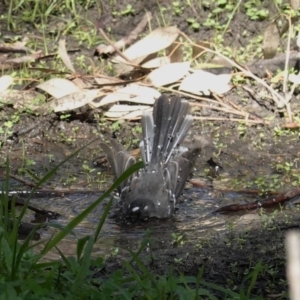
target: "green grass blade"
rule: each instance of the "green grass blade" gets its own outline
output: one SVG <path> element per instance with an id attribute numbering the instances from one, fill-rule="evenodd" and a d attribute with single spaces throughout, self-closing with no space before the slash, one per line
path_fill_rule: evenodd
<path id="1" fill-rule="evenodd" d="M 106 206 L 102 216 L 101 217 L 100 221 L 97 226 L 94 237 L 94 241 L 96 241 L 103 226 L 108 214 L 109 214 L 110 209 L 113 203 L 113 199 L 112 197 Z"/>
<path id="2" fill-rule="evenodd" d="M 52 178 L 55 174 L 58 169 L 69 160 L 75 156 L 82 150 L 99 139 L 100 138 L 98 138 L 94 140 L 85 145 L 79 149 L 69 156 L 46 174 L 35 186 L 31 191 L 31 192 L 27 198 L 24 202 L 24 205 L 20 215 L 20 222 L 25 214 L 27 207 L 32 196 L 38 189 L 41 186 Z"/>
<path id="3" fill-rule="evenodd" d="M 85 218 L 106 198 L 125 180 L 134 173 L 142 167 L 143 167 L 143 163 L 142 162 L 138 162 L 125 171 L 114 183 L 107 191 L 92 204 L 88 207 L 80 214 L 72 220 L 69 223 L 65 228 L 65 229 L 56 234 L 52 239 L 45 247 L 40 254 L 44 255 L 48 252 L 55 246 L 72 230 Z"/>
<path id="4" fill-rule="evenodd" d="M 94 241 L 92 237 L 88 237 L 87 242 L 85 245 L 84 252 L 82 257 L 80 260 L 80 268 L 75 279 L 73 283 L 72 291 L 74 292 L 80 287 L 84 280 L 84 279 L 88 277 L 89 270 L 91 261 L 91 254 L 93 249 L 94 243 Z"/>

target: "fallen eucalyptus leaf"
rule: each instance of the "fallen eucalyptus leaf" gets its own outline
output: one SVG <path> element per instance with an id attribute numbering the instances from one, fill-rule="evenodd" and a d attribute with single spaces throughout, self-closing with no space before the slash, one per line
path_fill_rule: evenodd
<path id="1" fill-rule="evenodd" d="M 153 107 L 141 105 L 136 106 L 132 105 L 122 105 L 116 104 L 111 107 L 105 114 L 105 116 L 109 118 L 120 119 L 133 119 L 140 118 L 144 111 L 151 111 Z"/>
<path id="2" fill-rule="evenodd" d="M 179 90 L 195 94 L 200 94 L 209 95 L 213 93 L 221 95 L 229 91 L 233 87 L 229 83 L 231 79 L 231 74 L 224 74 L 216 75 L 202 70 L 198 70 L 193 73 L 187 76 L 182 80 Z"/>
<path id="3" fill-rule="evenodd" d="M 179 34 L 179 29 L 173 25 L 168 27 L 160 28 L 155 29 L 148 35 L 131 46 L 123 52 L 124 56 L 131 61 L 135 61 L 137 63 L 136 59 L 145 57 L 149 55 L 160 51 L 170 46 L 177 38 Z M 125 63 L 126 62 L 121 56 L 116 56 L 113 60 L 113 62 Z"/>
<path id="4" fill-rule="evenodd" d="M 80 92 L 81 90 L 79 87 L 72 82 L 66 79 L 62 78 L 53 78 L 49 80 L 38 85 L 37 88 L 38 88 L 46 92 L 55 98 L 60 98 L 70 94 L 72 94 L 76 92 Z"/>
<path id="5" fill-rule="evenodd" d="M 47 109 L 53 109 L 55 113 L 56 112 L 66 111 L 75 109 L 81 107 L 86 104 L 98 97 L 98 92 L 99 92 L 98 88 L 93 90 L 84 90 L 70 94 L 69 94 L 65 96 L 47 103 L 46 108 Z"/>
<path id="6" fill-rule="evenodd" d="M 12 76 L 8 75 L 3 75 L 5 76 L 0 77 L 0 93 L 3 92 L 9 88 L 12 84 L 14 80 Z"/>
<path id="7" fill-rule="evenodd" d="M 145 104 L 153 105 L 156 98 L 157 99 L 161 95 L 157 90 L 149 87 L 143 86 L 136 84 L 131 84 L 123 88 L 120 88 L 114 92 L 104 97 L 99 103 L 94 103 L 93 101 L 93 106 L 98 107 L 121 101 L 125 101 L 129 102 Z"/>
<path id="8" fill-rule="evenodd" d="M 161 67 L 151 72 L 147 77 L 147 81 L 148 81 L 155 86 L 158 87 L 174 83 L 183 77 L 188 74 L 190 66 L 190 62 L 179 62 L 177 63 L 173 63 L 161 66 Z"/>

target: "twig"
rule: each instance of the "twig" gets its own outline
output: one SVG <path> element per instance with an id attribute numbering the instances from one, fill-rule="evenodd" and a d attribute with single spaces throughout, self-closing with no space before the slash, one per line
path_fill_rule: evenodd
<path id="1" fill-rule="evenodd" d="M 125 55 L 119 50 L 123 48 L 124 48 L 132 43 L 145 28 L 146 26 L 152 18 L 152 16 L 151 12 L 146 12 L 146 13 L 142 19 L 135 28 L 135 29 L 130 32 L 129 35 L 114 43 L 112 43 L 104 32 L 102 28 L 98 28 L 99 31 L 105 39 L 110 45 L 111 46 L 106 46 L 103 50 L 99 45 L 97 48 L 98 53 L 101 54 L 109 54 L 115 52 L 116 52 L 124 59 L 130 63 L 131 63 L 129 59 L 125 57 Z"/>
<path id="2" fill-rule="evenodd" d="M 104 38 L 110 45 L 110 46 L 114 48 L 115 52 L 116 52 L 126 61 L 131 65 L 133 65 L 131 61 L 116 47 L 115 46 L 110 40 L 103 30 L 102 28 L 99 28 L 100 33 L 101 33 Z"/>
<path id="3" fill-rule="evenodd" d="M 20 182 L 29 187 L 33 187 L 32 188 L 36 186 L 36 184 L 27 180 L 26 180 L 19 176 L 13 174 L 9 174 L 9 177 L 14 179 Z"/>
<path id="4" fill-rule="evenodd" d="M 231 212 L 245 210 L 251 210 L 261 208 L 265 208 L 270 207 L 276 204 L 280 204 L 290 200 L 291 199 L 300 195 L 300 188 L 293 188 L 287 192 L 279 194 L 275 196 L 272 196 L 262 201 L 256 201 L 251 203 L 245 204 L 233 204 L 227 205 L 219 208 L 214 212 L 220 212 L 222 213 L 227 212 Z"/>
<path id="5" fill-rule="evenodd" d="M 285 100 L 282 96 L 266 83 L 266 82 L 255 75 L 241 66 L 237 63 L 219 52 L 208 48 L 207 47 L 198 45 L 191 40 L 185 33 L 181 32 L 179 33 L 192 45 L 203 49 L 210 53 L 211 53 L 220 57 L 242 72 L 247 76 L 252 78 L 265 87 L 273 96 L 273 100 L 276 104 L 276 105 L 280 107 L 285 101 Z"/>
<path id="6" fill-rule="evenodd" d="M 211 117 L 213 118 L 207 117 L 201 117 L 193 116 L 194 119 L 197 120 L 218 121 L 225 121 L 242 122 L 246 122 L 256 124 L 265 124 L 269 125 L 270 123 L 269 121 L 259 120 L 249 120 L 245 121 L 245 119 L 229 118 L 217 118 Z"/>
<path id="7" fill-rule="evenodd" d="M 218 107 L 209 105 L 192 102 L 190 104 L 191 106 L 195 106 L 207 108 L 220 111 L 224 111 L 225 112 L 234 114 L 239 115 L 245 117 L 249 116 L 249 113 L 245 112 L 243 112 L 229 108 L 230 109 L 226 108 Z M 255 116 L 250 115 L 251 118 L 255 119 L 263 124 L 265 121 Z"/>

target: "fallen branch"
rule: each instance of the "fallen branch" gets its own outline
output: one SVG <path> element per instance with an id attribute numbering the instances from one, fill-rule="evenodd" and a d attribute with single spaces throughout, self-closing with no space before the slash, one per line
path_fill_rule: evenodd
<path id="1" fill-rule="evenodd" d="M 276 196 L 272 196 L 262 201 L 257 201 L 253 203 L 245 204 L 232 204 L 228 205 L 218 208 L 215 212 L 223 213 L 228 212 L 234 212 L 244 210 L 252 210 L 260 208 L 265 208 L 291 200 L 291 199 L 300 195 L 300 188 L 295 188 L 287 192 L 283 193 L 282 193 Z"/>

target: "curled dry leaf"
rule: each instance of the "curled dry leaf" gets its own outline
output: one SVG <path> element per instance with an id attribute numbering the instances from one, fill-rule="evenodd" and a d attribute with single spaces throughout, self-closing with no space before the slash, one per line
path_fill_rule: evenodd
<path id="1" fill-rule="evenodd" d="M 45 109 L 53 109 L 55 113 L 56 112 L 59 112 L 71 110 L 81 107 L 98 97 L 98 92 L 99 92 L 98 88 L 93 90 L 84 90 L 73 93 L 47 103 Z"/>
<path id="2" fill-rule="evenodd" d="M 53 78 L 49 80 L 38 85 L 37 88 L 38 88 L 46 92 L 55 98 L 60 98 L 73 93 L 81 91 L 81 89 L 76 85 L 72 82 L 66 79 L 60 78 Z"/>
<path id="3" fill-rule="evenodd" d="M 12 43 L 9 44 L 5 43 L 0 43 L 0 52 L 13 52 L 17 53 L 28 52 L 33 52 L 30 48 L 26 47 L 27 39 L 23 39 L 23 41 L 19 41 Z"/>
<path id="4" fill-rule="evenodd" d="M 220 95 L 225 93 L 229 91 L 232 87 L 229 83 L 231 79 L 231 74 L 224 74 L 216 75 L 202 70 L 198 70 L 183 79 L 179 88 L 179 90 L 195 94 L 199 94 L 210 95 L 211 92 Z"/>
<path id="5" fill-rule="evenodd" d="M 152 111 L 152 107 L 148 106 L 140 105 L 136 106 L 128 105 L 122 105 L 116 104 L 111 107 L 105 114 L 106 117 L 116 119 L 135 119 L 140 118 L 144 111 Z"/>
<path id="6" fill-rule="evenodd" d="M 154 104 L 155 99 L 159 98 L 161 94 L 156 90 L 152 88 L 143 86 L 136 84 L 131 84 L 123 88 L 120 88 L 114 92 L 106 96 L 98 103 L 93 102 L 93 106 L 98 107 L 109 104 L 121 101 L 126 101 L 134 103 L 148 104 L 150 105 Z"/>
<path id="7" fill-rule="evenodd" d="M 3 75 L 5 76 L 0 77 L 0 93 L 3 92 L 8 89 L 13 82 L 14 80 L 12 76 L 8 75 Z"/>
<path id="8" fill-rule="evenodd" d="M 190 66 L 190 62 L 181 62 L 177 63 L 173 63 L 165 65 L 153 71 L 147 76 L 147 80 L 152 84 L 157 87 L 158 87 L 174 83 L 183 77 L 188 74 Z"/>
<path id="9" fill-rule="evenodd" d="M 76 73 L 75 69 L 67 52 L 66 47 L 66 43 L 65 39 L 61 39 L 59 42 L 58 51 L 58 53 L 63 62 L 66 66 L 72 73 Z"/>
<path id="10" fill-rule="evenodd" d="M 171 27 L 158 28 L 152 31 L 150 34 L 134 44 L 122 53 L 129 59 L 129 60 L 137 64 L 150 54 L 158 52 L 170 46 L 177 38 L 179 34 L 179 29 L 174 26 L 169 26 Z M 119 56 L 116 56 L 113 61 L 116 62 L 123 63 L 127 62 Z M 140 61 L 136 60 L 140 58 Z"/>
<path id="11" fill-rule="evenodd" d="M 7 64 L 11 66 L 18 66 L 21 64 L 26 63 L 33 62 L 42 57 L 43 56 L 42 51 L 39 50 L 39 51 L 32 53 L 32 54 L 19 57 L 8 59 L 5 60 L 5 64 Z"/>

